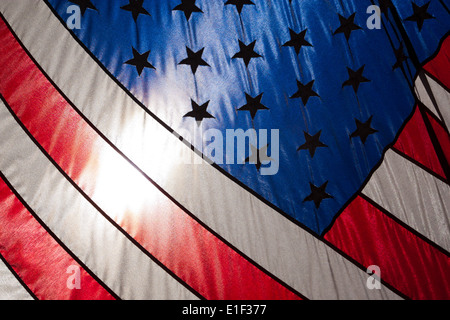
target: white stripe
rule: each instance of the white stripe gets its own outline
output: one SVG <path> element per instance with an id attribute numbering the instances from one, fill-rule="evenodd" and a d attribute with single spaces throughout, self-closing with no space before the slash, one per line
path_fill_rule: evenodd
<path id="1" fill-rule="evenodd" d="M 381 290 L 369 290 L 366 286 L 367 274 L 312 235 L 300 228 L 204 162 L 200 165 L 184 165 L 193 154 L 177 139 L 147 114 L 124 92 L 118 87 L 75 41 L 43 2 L 35 0 L 31 1 L 1 0 L 0 8 L 18 35 L 38 62 L 75 105 L 81 109 L 85 116 L 134 162 L 184 206 L 231 243 L 263 267 L 309 298 L 314 299 L 394 299 L 399 297 L 385 287 Z"/>
<path id="2" fill-rule="evenodd" d="M 436 116 L 440 119 L 439 113 L 442 115 L 443 119 L 441 119 L 449 128 L 450 124 L 450 92 L 444 88 L 438 83 L 433 79 L 426 74 L 423 70 L 419 75 L 416 80 L 415 87 L 416 94 L 419 100 Z"/>
<path id="3" fill-rule="evenodd" d="M 62 175 L 43 154 L 19 126 L 1 101 L 0 104 L 0 169 L 13 186 L 40 218 L 65 245 L 90 269 L 109 287 L 123 299 L 196 299 L 194 295 L 157 265 L 101 215 Z"/>
<path id="4" fill-rule="evenodd" d="M 32 296 L 28 293 L 22 285 L 3 262 L 4 261 L 0 260 L 0 300 L 33 300 Z"/>
<path id="5" fill-rule="evenodd" d="M 445 249 L 450 251 L 450 222 L 449 218 L 450 210 L 450 186 L 429 174 L 424 170 L 393 151 L 389 150 L 386 154 L 383 163 L 371 178 L 369 182 L 362 192 L 376 202 L 406 224 Z"/>

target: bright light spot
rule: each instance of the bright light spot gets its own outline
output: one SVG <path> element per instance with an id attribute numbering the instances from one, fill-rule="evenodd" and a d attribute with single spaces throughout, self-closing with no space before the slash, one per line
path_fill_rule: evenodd
<path id="1" fill-rule="evenodd" d="M 151 212 L 152 206 L 155 205 L 159 196 L 159 191 L 140 173 L 130 164 L 114 151 L 110 148 L 102 150 L 98 165 L 96 175 L 91 177 L 95 180 L 96 187 L 93 196 L 94 201 L 109 215 L 116 221 L 120 223 L 124 218 L 139 215 L 145 212 Z"/>
<path id="2" fill-rule="evenodd" d="M 90 179 L 83 184 L 91 187 L 88 193 L 97 205 L 113 219 L 122 226 L 134 228 L 143 220 L 150 221 L 157 218 L 158 212 L 163 212 L 170 202 L 160 190 L 126 159 L 112 148 L 99 140 L 96 152 L 99 158 L 91 160 L 84 173 L 83 180 Z M 131 118 L 129 113 L 126 118 L 131 119 L 121 131 L 120 141 L 115 141 L 123 153 L 128 156 L 131 161 L 162 188 L 169 179 L 176 179 L 177 173 L 186 169 L 182 161 L 189 163 L 188 157 L 192 156 L 191 150 L 185 146 L 180 146 L 181 142 L 169 133 L 160 131 L 165 129 L 155 123 L 145 123 L 140 112 Z"/>

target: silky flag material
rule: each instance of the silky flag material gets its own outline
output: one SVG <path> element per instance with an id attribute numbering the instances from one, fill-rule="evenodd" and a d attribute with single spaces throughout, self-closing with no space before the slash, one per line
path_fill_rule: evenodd
<path id="1" fill-rule="evenodd" d="M 191 300 L 422 299 L 450 299 L 450 34 L 450 3 L 446 0 L 309 0 L 229 0 L 1 0 L 0 13 L 0 299 L 91 300 Z"/>

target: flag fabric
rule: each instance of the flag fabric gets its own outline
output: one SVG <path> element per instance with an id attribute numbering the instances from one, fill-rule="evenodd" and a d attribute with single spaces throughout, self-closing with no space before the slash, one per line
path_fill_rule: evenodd
<path id="1" fill-rule="evenodd" d="M 189 300 L 450 299 L 450 134 L 450 6 L 447 0 L 309 0 L 117 0 L 4 0 L 0 1 L 0 299 L 130 299 Z"/>

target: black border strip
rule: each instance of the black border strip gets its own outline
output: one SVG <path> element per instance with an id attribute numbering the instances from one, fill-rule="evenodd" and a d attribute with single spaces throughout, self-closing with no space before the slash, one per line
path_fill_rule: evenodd
<path id="1" fill-rule="evenodd" d="M 31 297 L 35 300 L 39 300 L 35 294 L 32 291 L 19 276 L 16 272 L 0 252 L 0 259 L 5 265 L 11 273 L 23 287 Z M 0 178 L 1 176 L 1 171 L 0 173 Z"/>
<path id="2" fill-rule="evenodd" d="M 443 248 L 408 225 L 399 219 L 387 210 L 373 200 L 369 197 L 362 193 L 359 196 L 381 212 L 389 218 L 398 224 L 418 238 L 448 257 L 450 257 L 450 252 Z"/>
<path id="3" fill-rule="evenodd" d="M 212 229 L 192 213 L 174 198 L 143 171 L 114 145 L 103 133 L 101 133 L 72 102 L 41 67 L 17 36 L 0 11 L 0 18 L 3 20 L 18 43 L 40 71 L 58 92 L 77 113 L 109 146 L 121 156 L 135 169 L 141 174 L 165 196 L 181 209 L 196 222 L 222 242 L 233 250 L 242 257 L 268 276 L 301 298 L 307 301 L 307 298 L 299 292 L 261 266 Z M 43 152 L 57 168 L 61 169 L 61 173 L 75 186 L 77 185 L 71 179 L 56 163 L 39 144 L 23 125 L 22 127 L 24 130 L 40 148 Z M 202 299 L 205 299 L 191 287 L 192 292 Z M 7 107 L 16 119 L 16 116 L 5 100 Z M 99 211 L 104 213 L 97 205 L 95 206 Z M 86 198 L 90 200 L 88 196 L 83 193 L 79 190 Z M 21 124 L 20 120 L 17 117 L 16 121 Z M 117 228 L 121 227 L 114 223 Z M 4 97 L 0 94 L 3 101 Z M 124 230 L 123 233 L 128 234 Z M 177 275 L 174 279 L 178 279 Z M 135 244 L 137 243 L 134 239 Z"/>
<path id="4" fill-rule="evenodd" d="M 41 226 L 58 244 L 97 282 L 112 296 L 117 300 L 121 300 L 121 298 L 99 278 L 62 242 L 49 228 L 35 212 L 28 204 L 13 186 L 1 170 L 0 173 L 0 178 L 4 181 L 8 188 L 12 191 L 15 196 L 33 217 Z M 3 97 L 0 93 L 0 97 L 4 103 Z"/>

